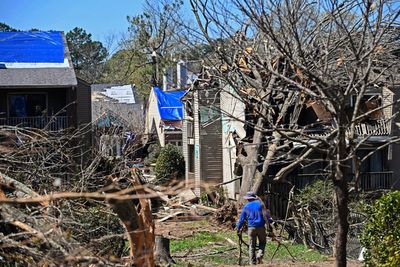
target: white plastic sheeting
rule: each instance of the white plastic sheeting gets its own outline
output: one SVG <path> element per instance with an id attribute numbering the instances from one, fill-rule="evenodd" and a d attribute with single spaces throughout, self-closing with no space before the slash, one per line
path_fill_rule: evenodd
<path id="1" fill-rule="evenodd" d="M 136 103 L 135 99 L 131 85 L 123 85 L 121 86 L 115 86 L 108 88 L 105 89 L 105 92 L 102 92 L 102 94 L 108 97 L 118 101 L 119 103 L 123 103 L 132 104 Z"/>

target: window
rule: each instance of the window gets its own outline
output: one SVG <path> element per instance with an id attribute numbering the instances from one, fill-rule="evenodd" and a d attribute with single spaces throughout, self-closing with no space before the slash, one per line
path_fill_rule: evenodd
<path id="1" fill-rule="evenodd" d="M 46 94 L 10 94 L 8 97 L 8 111 L 9 117 L 20 117 L 41 116 L 46 114 L 47 108 Z"/>

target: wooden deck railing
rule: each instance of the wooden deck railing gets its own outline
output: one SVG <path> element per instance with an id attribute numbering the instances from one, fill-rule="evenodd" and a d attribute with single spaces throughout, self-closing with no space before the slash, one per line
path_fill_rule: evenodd
<path id="1" fill-rule="evenodd" d="M 381 119 L 383 120 L 379 120 L 367 122 L 363 122 L 356 125 L 355 126 L 355 133 L 360 136 L 383 136 L 390 135 L 391 133 L 391 121 L 389 120 L 385 120 Z M 327 136 L 330 132 L 318 131 L 320 132 L 315 132 L 309 131 L 311 132 L 305 132 L 308 136 L 313 137 L 323 138 Z"/>
<path id="2" fill-rule="evenodd" d="M 383 120 L 378 120 L 366 123 L 361 123 L 356 125 L 355 130 L 358 135 L 365 136 L 372 135 L 370 136 L 375 136 L 390 135 L 391 131 L 391 129 L 390 125 L 391 121 Z"/>
<path id="3" fill-rule="evenodd" d="M 33 117 L 14 117 L 0 118 L 0 125 L 5 125 L 23 127 L 28 127 L 32 128 L 45 129 L 51 131 L 56 131 L 65 129 L 69 127 L 68 118 L 67 116 L 35 116 Z"/>

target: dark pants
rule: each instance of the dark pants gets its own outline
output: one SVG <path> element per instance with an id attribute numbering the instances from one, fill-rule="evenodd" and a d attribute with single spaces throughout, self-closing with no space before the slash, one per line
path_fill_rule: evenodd
<path id="1" fill-rule="evenodd" d="M 266 244 L 266 234 L 265 227 L 249 227 L 248 229 L 249 243 L 249 252 L 250 264 L 252 265 L 257 264 L 257 260 L 263 258 Z M 259 243 L 259 248 L 256 256 L 256 246 L 257 238 Z"/>

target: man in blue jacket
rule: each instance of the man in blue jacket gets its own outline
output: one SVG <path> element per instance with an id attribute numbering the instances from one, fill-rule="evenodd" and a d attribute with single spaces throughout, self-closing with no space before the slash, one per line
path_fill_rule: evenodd
<path id="1" fill-rule="evenodd" d="M 269 224 L 273 222 L 266 209 L 264 205 L 258 197 L 252 192 L 248 192 L 243 198 L 249 201 L 243 208 L 241 213 L 240 218 L 237 224 L 237 228 L 238 236 L 241 232 L 241 229 L 245 220 L 247 220 L 248 227 L 249 245 L 249 250 L 250 264 L 253 265 L 262 262 L 262 257 L 263 259 L 266 243 L 266 231 L 265 226 L 267 220 Z M 256 246 L 257 238 L 259 243 L 259 249 L 256 257 Z"/>

